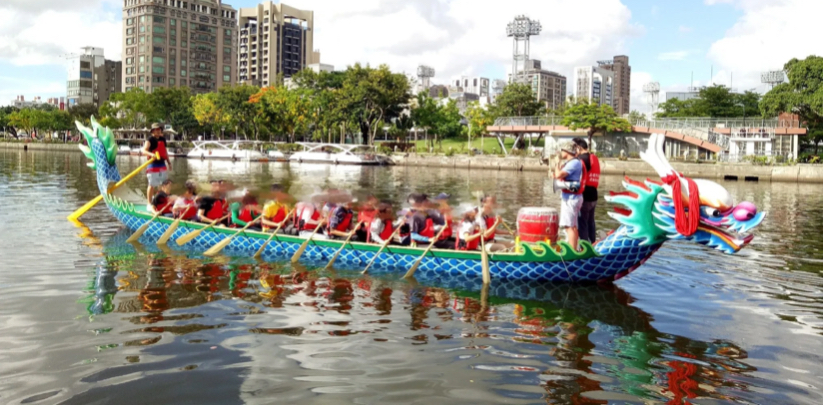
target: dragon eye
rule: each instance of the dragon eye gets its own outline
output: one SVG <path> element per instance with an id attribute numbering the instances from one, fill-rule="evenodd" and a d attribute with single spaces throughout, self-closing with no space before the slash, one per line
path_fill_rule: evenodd
<path id="1" fill-rule="evenodd" d="M 702 207 L 701 209 L 704 215 L 708 217 L 718 217 L 722 216 L 720 211 L 712 207 Z"/>

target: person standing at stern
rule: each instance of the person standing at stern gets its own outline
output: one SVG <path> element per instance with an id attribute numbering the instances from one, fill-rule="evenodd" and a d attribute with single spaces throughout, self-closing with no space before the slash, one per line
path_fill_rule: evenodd
<path id="1" fill-rule="evenodd" d="M 598 197 L 598 190 L 600 175 L 600 165 L 598 157 L 594 154 L 589 152 L 589 146 L 585 139 L 579 138 L 574 138 L 573 141 L 577 146 L 578 154 L 577 158 L 582 162 L 585 167 L 587 175 L 582 182 L 585 187 L 583 194 L 583 202 L 578 220 L 579 238 L 583 240 L 593 243 L 597 240 L 596 234 L 595 213 Z"/>
<path id="2" fill-rule="evenodd" d="M 142 150 L 142 154 L 150 159 L 155 158 L 156 160 L 151 163 L 147 169 L 148 186 L 147 191 L 147 199 L 150 207 L 156 190 L 168 179 L 168 170 L 172 170 L 172 166 L 168 156 L 166 145 L 166 140 L 163 134 L 163 126 L 158 123 L 154 123 L 151 127 L 150 137 L 145 142 Z"/>
<path id="3" fill-rule="evenodd" d="M 585 168 L 580 159 L 576 159 L 576 144 L 573 142 L 565 142 L 561 147 L 560 157 L 565 162 L 558 165 L 553 172 L 555 181 L 560 181 L 563 188 L 561 198 L 561 206 L 559 226 L 565 230 L 567 241 L 573 249 L 577 250 L 579 237 L 578 222 L 578 218 L 583 202 L 583 193 L 585 186 L 580 182 L 585 176 Z"/>

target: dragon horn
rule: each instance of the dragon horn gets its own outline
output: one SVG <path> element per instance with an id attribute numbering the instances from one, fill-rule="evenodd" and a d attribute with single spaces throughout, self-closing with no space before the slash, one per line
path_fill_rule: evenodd
<path id="1" fill-rule="evenodd" d="M 662 134 L 652 133 L 649 139 L 647 151 L 640 153 L 641 158 L 657 172 L 661 179 L 665 178 L 674 171 L 668 163 L 663 152 L 663 145 L 665 141 L 665 136 Z"/>

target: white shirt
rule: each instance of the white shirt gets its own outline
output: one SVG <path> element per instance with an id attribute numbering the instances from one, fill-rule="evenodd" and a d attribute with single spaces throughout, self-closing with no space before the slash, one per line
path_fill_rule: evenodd
<path id="1" fill-rule="evenodd" d="M 385 230 L 385 225 L 382 219 L 375 217 L 371 224 L 369 229 L 371 241 L 381 245 L 386 242 L 379 235 Z M 402 219 L 397 219 L 393 224 L 393 228 L 397 230 L 397 227 L 401 226 Z"/>

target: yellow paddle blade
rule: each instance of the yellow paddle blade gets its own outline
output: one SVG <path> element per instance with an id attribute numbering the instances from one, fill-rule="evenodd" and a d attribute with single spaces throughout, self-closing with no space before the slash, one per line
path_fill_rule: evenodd
<path id="1" fill-rule="evenodd" d="M 231 243 L 233 236 L 225 239 L 219 242 L 205 252 L 204 253 L 205 256 L 210 257 L 218 255 L 223 249 Z"/>
<path id="2" fill-rule="evenodd" d="M 143 225 L 134 233 L 127 239 L 128 244 L 129 243 L 133 243 L 137 242 L 142 235 L 146 232 L 149 227 L 151 223 L 151 221 L 149 221 Z"/>
<path id="3" fill-rule="evenodd" d="M 177 239 L 176 242 L 179 246 L 182 246 L 188 243 L 198 237 L 206 228 L 196 230 L 189 233 Z"/>
<path id="4" fill-rule="evenodd" d="M 169 227 L 158 240 L 157 243 L 159 245 L 165 245 L 172 236 L 179 226 L 181 219 L 176 219 Z"/>
<path id="5" fill-rule="evenodd" d="M 78 209 L 66 218 L 70 220 L 76 220 L 83 215 L 101 201 L 103 200 L 103 196 L 99 195 Z"/>
<path id="6" fill-rule="evenodd" d="M 273 239 L 276 233 L 273 233 L 269 238 L 258 250 L 253 257 L 257 259 L 258 259 L 263 256 L 262 255 L 269 242 Z"/>
<path id="7" fill-rule="evenodd" d="M 421 256 L 413 265 L 407 272 L 404 276 L 404 278 L 408 279 L 413 278 L 413 276 L 422 261 L 423 257 L 425 257 L 426 256 Z"/>
<path id="8" fill-rule="evenodd" d="M 292 256 L 291 261 L 293 262 L 297 262 L 302 256 L 311 240 L 311 237 L 305 241 L 300 247 L 296 253 Z"/>

